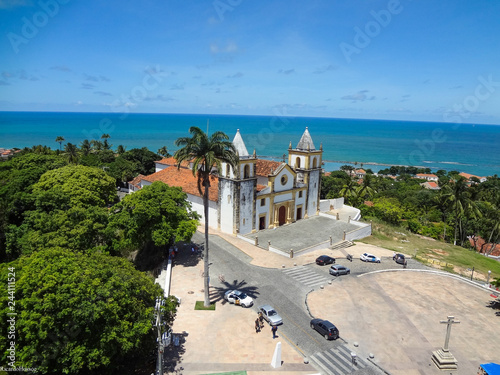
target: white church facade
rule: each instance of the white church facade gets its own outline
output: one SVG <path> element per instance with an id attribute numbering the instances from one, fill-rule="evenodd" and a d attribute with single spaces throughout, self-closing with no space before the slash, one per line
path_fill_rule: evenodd
<path id="1" fill-rule="evenodd" d="M 246 234 L 287 224 L 319 214 L 323 147 L 316 149 L 307 127 L 296 147 L 292 148 L 291 141 L 288 150 L 288 162 L 280 162 L 258 159 L 255 153 L 249 154 L 239 130 L 232 141 L 239 156 L 239 165 L 234 169 L 226 163 L 222 163 L 221 170 L 211 178 L 211 185 L 209 193 L 209 225 L 226 233 L 239 234 Z M 196 179 L 193 175 L 190 163 L 184 162 L 178 170 L 175 158 L 164 158 L 156 163 L 156 173 L 148 176 L 138 176 L 129 184 L 131 192 L 161 180 L 171 186 L 180 186 L 187 195 L 193 209 L 203 217 L 203 201 L 197 187 Z"/>

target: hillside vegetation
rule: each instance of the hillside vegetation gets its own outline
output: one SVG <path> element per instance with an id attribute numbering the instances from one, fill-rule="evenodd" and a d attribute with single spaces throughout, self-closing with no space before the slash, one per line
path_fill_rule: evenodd
<path id="1" fill-rule="evenodd" d="M 474 279 L 483 280 L 487 279 L 488 270 L 492 271 L 490 280 L 500 277 L 500 262 L 482 255 L 472 250 L 466 249 L 462 247 L 414 234 L 407 230 L 378 221 L 373 221 L 372 230 L 372 236 L 366 238 L 359 241 L 365 243 L 378 246 L 415 257 L 419 261 L 425 263 L 430 263 L 426 260 L 433 260 L 430 266 L 456 273 L 469 278 L 471 277 L 471 271 L 466 270 L 474 268 Z"/>

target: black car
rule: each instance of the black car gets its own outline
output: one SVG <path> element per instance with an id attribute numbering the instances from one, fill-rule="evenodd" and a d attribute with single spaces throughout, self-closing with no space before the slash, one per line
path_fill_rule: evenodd
<path id="1" fill-rule="evenodd" d="M 334 340 L 338 338 L 339 336 L 339 332 L 336 326 L 327 320 L 317 319 L 312 319 L 310 323 L 312 329 L 314 329 L 323 336 L 324 336 L 326 340 Z"/>
<path id="2" fill-rule="evenodd" d="M 331 257 L 326 255 L 322 255 L 316 259 L 316 264 L 320 265 L 324 265 L 331 264 L 335 263 L 335 259 Z"/>
<path id="3" fill-rule="evenodd" d="M 406 261 L 405 258 L 406 257 L 402 254 L 398 253 L 394 255 L 393 258 L 394 261 L 399 264 L 403 264 L 404 265 Z"/>

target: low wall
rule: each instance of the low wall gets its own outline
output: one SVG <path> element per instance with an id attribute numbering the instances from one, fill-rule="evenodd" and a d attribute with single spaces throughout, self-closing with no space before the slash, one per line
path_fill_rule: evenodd
<path id="1" fill-rule="evenodd" d="M 351 220 L 351 224 L 359 225 L 363 225 L 362 227 L 346 233 L 345 240 L 352 241 L 358 239 L 364 238 L 370 236 L 372 233 L 372 229 L 370 224 L 366 224 L 357 222 L 352 222 Z"/>

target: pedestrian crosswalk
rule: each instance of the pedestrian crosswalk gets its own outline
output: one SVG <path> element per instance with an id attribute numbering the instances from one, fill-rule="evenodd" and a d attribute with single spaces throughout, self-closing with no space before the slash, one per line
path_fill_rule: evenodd
<path id="1" fill-rule="evenodd" d="M 333 277 L 329 277 L 328 270 L 326 270 L 326 274 L 324 275 L 318 273 L 309 267 L 305 266 L 299 266 L 292 268 L 284 269 L 283 272 L 284 273 L 292 277 L 292 278 L 309 287 L 312 287 L 326 284 Z"/>
<path id="2" fill-rule="evenodd" d="M 366 371 L 360 371 L 358 370 L 367 368 L 367 363 L 362 360 L 361 358 L 357 357 L 355 363 L 353 363 L 351 350 L 344 345 L 324 351 L 316 353 L 309 358 L 320 369 L 323 374 L 334 375 L 341 375 L 350 374 L 354 372 L 359 373 L 363 373 Z"/>

